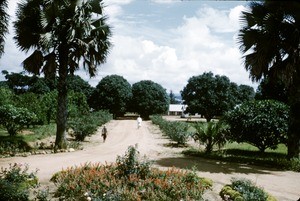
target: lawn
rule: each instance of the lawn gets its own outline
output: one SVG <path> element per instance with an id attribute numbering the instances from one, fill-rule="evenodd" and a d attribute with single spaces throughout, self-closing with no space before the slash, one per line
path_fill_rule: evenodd
<path id="1" fill-rule="evenodd" d="M 279 144 L 278 148 L 274 150 L 268 149 L 263 153 L 261 152 L 255 147 L 247 143 L 238 143 L 234 142 L 232 143 L 227 143 L 223 148 L 219 150 L 217 149 L 210 154 L 205 154 L 203 150 L 192 148 L 186 149 L 188 150 L 183 151 L 183 154 L 206 158 L 223 161 L 230 162 L 243 163 L 251 165 L 255 165 L 265 167 L 275 168 L 281 170 L 291 170 L 295 171 L 300 172 L 300 159 L 295 159 L 290 161 L 286 159 L 287 153 L 287 147 L 283 144 Z"/>

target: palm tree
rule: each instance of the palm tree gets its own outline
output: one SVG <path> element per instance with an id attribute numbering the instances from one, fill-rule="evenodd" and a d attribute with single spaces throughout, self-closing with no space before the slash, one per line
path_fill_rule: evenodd
<path id="1" fill-rule="evenodd" d="M 1 2 L 0 0 L 0 58 L 4 52 L 4 43 L 5 35 L 8 31 L 8 20 L 9 16 L 6 11 L 7 7 L 7 2 L 6 0 L 2 0 Z"/>
<path id="2" fill-rule="evenodd" d="M 110 28 L 106 23 L 107 18 L 103 13 L 103 4 L 102 0 L 26 0 L 18 4 L 16 15 L 17 19 L 14 24 L 16 34 L 14 38 L 19 48 L 23 51 L 28 52 L 31 48 L 35 51 L 26 59 L 23 62 L 24 69 L 31 73 L 36 74 L 44 73 L 46 78 L 52 78 L 57 77 L 58 81 L 57 88 L 58 92 L 56 124 L 57 124 L 56 140 L 55 142 L 56 148 L 66 148 L 66 143 L 65 136 L 67 120 L 67 85 L 66 80 L 68 75 L 79 69 L 79 66 L 82 61 L 84 69 L 87 70 L 90 76 L 95 76 L 97 70 L 97 66 L 104 63 L 108 54 L 111 44 L 109 40 L 111 33 Z"/>
<path id="3" fill-rule="evenodd" d="M 205 145 L 205 152 L 209 154 L 213 151 L 214 144 L 219 146 L 219 148 L 225 144 L 226 140 L 226 135 L 228 132 L 228 125 L 224 123 L 220 122 L 215 122 L 209 121 L 211 122 L 198 122 L 195 126 L 196 131 L 193 135 L 193 139 L 196 141 L 199 141 L 199 143 L 204 143 Z"/>
<path id="4" fill-rule="evenodd" d="M 240 49 L 244 56 L 243 56 L 245 67 L 253 81 L 259 81 L 265 78 L 282 81 L 285 85 L 289 92 L 288 96 L 290 108 L 290 116 L 288 136 L 288 158 L 299 157 L 300 135 L 300 48 L 300 3 L 297 1 L 291 1 L 287 2 L 281 1 L 268 1 L 261 2 L 251 2 L 249 10 L 242 12 L 241 21 L 243 24 L 239 32 L 238 41 L 240 45 Z"/>

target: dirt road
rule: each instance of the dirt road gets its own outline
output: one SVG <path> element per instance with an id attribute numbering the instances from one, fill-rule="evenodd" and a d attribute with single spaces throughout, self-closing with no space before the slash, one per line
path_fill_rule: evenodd
<path id="1" fill-rule="evenodd" d="M 161 168 L 173 167 L 186 168 L 196 167 L 199 175 L 203 177 L 211 178 L 214 182 L 213 192 L 207 193 L 205 197 L 209 200 L 220 200 L 218 193 L 223 185 L 229 183 L 232 177 L 239 177 L 251 179 L 254 182 L 276 197 L 279 201 L 296 201 L 300 196 L 300 173 L 285 171 L 279 171 L 258 167 L 248 166 L 241 164 L 229 164 L 222 162 L 183 156 L 180 153 L 182 149 L 165 146 L 169 141 L 162 136 L 159 130 L 149 122 L 143 122 L 142 127 L 138 129 L 136 121 L 132 120 L 122 120 L 120 121 L 114 120 L 106 125 L 108 130 L 108 136 L 105 143 L 102 142 L 100 131 L 95 135 L 88 139 L 84 150 L 73 152 L 42 155 L 37 155 L 26 157 L 0 158 L 0 167 L 6 167 L 11 163 L 24 163 L 29 164 L 31 170 L 39 169 L 38 176 L 42 185 L 49 185 L 49 180 L 54 173 L 64 168 L 89 162 L 114 162 L 118 155 L 124 155 L 128 146 L 137 144 L 139 150 L 142 155 L 146 155 L 149 159 L 154 161 L 154 165 Z"/>

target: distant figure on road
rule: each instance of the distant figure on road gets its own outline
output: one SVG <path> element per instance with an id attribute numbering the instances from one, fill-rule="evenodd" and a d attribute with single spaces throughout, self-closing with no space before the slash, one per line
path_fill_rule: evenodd
<path id="1" fill-rule="evenodd" d="M 140 128 L 142 123 L 142 118 L 139 116 L 137 119 L 137 124 L 138 128 Z"/>
<path id="2" fill-rule="evenodd" d="M 104 126 L 102 130 L 102 132 L 103 141 L 104 143 L 107 137 L 107 129 L 105 125 Z"/>

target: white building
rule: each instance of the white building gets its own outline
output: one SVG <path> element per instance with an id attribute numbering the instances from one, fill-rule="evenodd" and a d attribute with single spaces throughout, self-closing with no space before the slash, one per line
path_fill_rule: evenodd
<path id="1" fill-rule="evenodd" d="M 187 107 L 187 105 L 177 104 L 170 104 L 169 106 L 168 115 L 175 115 L 175 116 L 179 115 L 179 116 L 183 114 L 184 114 L 185 111 Z"/>

